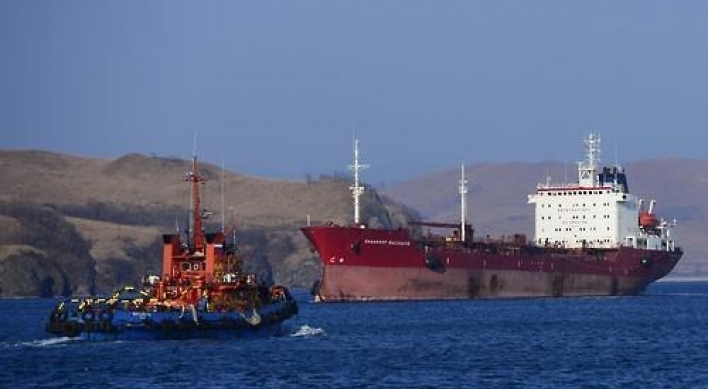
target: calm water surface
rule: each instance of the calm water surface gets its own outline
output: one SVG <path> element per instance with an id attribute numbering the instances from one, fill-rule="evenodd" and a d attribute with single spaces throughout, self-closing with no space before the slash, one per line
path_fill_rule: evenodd
<path id="1" fill-rule="evenodd" d="M 0 388 L 425 388 L 708 388 L 708 283 L 665 283 L 653 284 L 643 296 L 612 298 L 493 300 L 350 304 L 314 304 L 302 293 L 299 317 L 290 321 L 282 337 L 229 342 L 211 341 L 83 342 L 51 337 L 42 330 L 54 300 L 0 300 Z"/>

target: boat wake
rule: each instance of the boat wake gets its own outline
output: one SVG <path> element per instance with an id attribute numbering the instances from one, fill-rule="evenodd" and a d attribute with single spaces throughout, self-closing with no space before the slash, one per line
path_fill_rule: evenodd
<path id="1" fill-rule="evenodd" d="M 290 335 L 292 337 L 326 337 L 326 333 L 323 329 L 314 327 L 310 327 L 309 325 L 303 325 Z"/>
<path id="2" fill-rule="evenodd" d="M 68 343 L 74 341 L 73 339 L 66 337 L 62 337 L 56 338 L 41 339 L 29 341 L 18 341 L 14 342 L 10 341 L 4 342 L 0 342 L 0 350 L 9 350 L 21 348 L 34 348 L 49 347 Z"/>
<path id="3" fill-rule="evenodd" d="M 27 347 L 46 347 L 58 345 L 68 343 L 76 340 L 68 337 L 59 337 L 55 338 L 42 339 L 31 341 L 18 343 L 18 346 Z"/>
<path id="4" fill-rule="evenodd" d="M 700 297 L 706 297 L 708 296 L 708 292 L 673 292 L 669 293 L 657 293 L 652 295 L 661 296 L 679 296 Z"/>

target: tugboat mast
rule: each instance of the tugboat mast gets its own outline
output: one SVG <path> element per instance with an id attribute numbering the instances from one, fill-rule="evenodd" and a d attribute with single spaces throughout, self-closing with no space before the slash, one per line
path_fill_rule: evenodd
<path id="1" fill-rule="evenodd" d="M 360 197 L 364 191 L 364 187 L 360 183 L 360 171 L 369 167 L 368 165 L 360 163 L 359 156 L 358 139 L 354 139 L 354 160 L 352 165 L 349 165 L 349 169 L 353 171 L 354 182 L 350 189 L 352 192 L 354 203 L 354 223 L 359 226 L 360 223 Z"/>
<path id="2" fill-rule="evenodd" d="M 194 156 L 192 163 L 192 170 L 186 173 L 185 181 L 191 182 L 192 202 L 192 209 L 190 210 L 192 214 L 191 223 L 192 231 L 192 246 L 195 252 L 203 252 L 204 248 L 204 236 L 201 211 L 201 206 L 199 188 L 199 183 L 206 181 L 204 178 L 199 175 L 196 156 Z"/>

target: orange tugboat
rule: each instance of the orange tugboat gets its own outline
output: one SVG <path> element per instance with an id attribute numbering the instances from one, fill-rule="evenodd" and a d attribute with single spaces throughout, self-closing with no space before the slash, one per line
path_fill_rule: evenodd
<path id="1" fill-rule="evenodd" d="M 258 280 L 257 275 L 245 273 L 242 268 L 242 260 L 237 254 L 236 245 L 227 243 L 224 231 L 204 234 L 199 188 L 204 179 L 199 173 L 196 156 L 192 163 L 192 170 L 187 173 L 186 180 L 191 183 L 192 199 L 190 230 L 185 239 L 178 234 L 163 235 L 162 276 L 146 275 L 141 288 L 126 287 L 107 297 L 74 298 L 59 302 L 52 311 L 45 330 L 51 334 L 89 340 L 131 340 L 207 338 L 226 339 L 279 334 L 282 323 L 298 313 L 297 305 L 287 288 L 280 286 L 267 286 Z"/>

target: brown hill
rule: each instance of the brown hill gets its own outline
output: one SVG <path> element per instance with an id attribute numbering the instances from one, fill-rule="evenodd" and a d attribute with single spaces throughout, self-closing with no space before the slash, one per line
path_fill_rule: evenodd
<path id="1" fill-rule="evenodd" d="M 0 200 L 10 201 L 22 199 L 38 203 L 87 206 L 93 203 L 112 204 L 128 204 L 145 208 L 184 207 L 189 201 L 189 188 L 180 177 L 191 167 L 185 160 L 150 157 L 138 154 L 130 154 L 116 160 L 97 160 L 41 151 L 1 151 L 0 156 L 0 166 L 5 181 L 13 183 L 12 187 L 0 193 Z M 341 183 L 335 181 L 319 180 L 310 186 L 302 182 L 290 182 L 261 179 L 227 172 L 224 176 L 224 194 L 226 208 L 239 218 L 260 224 L 278 224 L 282 220 L 298 219 L 305 220 L 307 210 L 312 209 L 320 217 L 332 218 L 341 216 L 345 204 L 338 201 L 349 195 L 336 189 L 343 187 Z M 217 167 L 206 164 L 201 166 L 203 174 L 212 181 L 204 193 L 203 203 L 214 211 L 220 208 L 220 173 Z M 328 207 L 336 203 L 338 207 Z"/>
<path id="2" fill-rule="evenodd" d="M 625 165 L 628 174 L 630 191 L 642 198 L 657 200 L 657 214 L 668 220 L 677 219 L 676 238 L 685 251 L 684 257 L 671 275 L 675 277 L 708 277 L 708 245 L 705 241 L 708 225 L 708 165 L 708 161 L 685 159 L 662 159 L 635 162 Z M 544 181 L 549 174 L 554 182 L 575 182 L 577 178 L 576 166 L 553 162 L 526 164 L 519 163 L 495 164 L 482 163 L 467 166 L 467 177 L 470 182 L 468 215 L 472 220 L 478 235 L 498 236 L 521 232 L 533 236 L 533 207 L 527 203 L 527 195 L 535 190 L 537 184 Z M 427 218 L 443 221 L 455 221 L 459 219 L 459 199 L 458 190 L 459 170 L 451 169 L 387 187 L 382 193 L 417 210 Z"/>
<path id="3" fill-rule="evenodd" d="M 182 180 L 183 173 L 190 168 L 190 161 L 131 154 L 115 160 L 91 159 L 44 151 L 0 151 L 0 169 L 5 184 L 0 192 L 0 285 L 3 295 L 47 295 L 102 292 L 109 292 L 125 283 L 134 283 L 147 272 L 160 272 L 161 234 L 188 226 L 189 185 Z M 263 179 L 222 171 L 213 165 L 203 164 L 199 168 L 209 180 L 202 191 L 202 206 L 214 213 L 206 228 L 212 230 L 220 228 L 222 217 L 227 226 L 236 225 L 236 238 L 254 271 L 289 286 L 310 286 L 319 276 L 319 263 L 298 228 L 305 225 L 308 217 L 314 221 L 349 222 L 351 212 L 349 182 L 327 177 L 306 181 L 282 181 Z M 368 190 L 364 199 L 364 218 L 373 224 L 401 224 L 410 212 Z M 60 228 L 36 230 L 44 222 L 39 213 Z M 222 216 L 222 177 L 224 211 Z"/>

